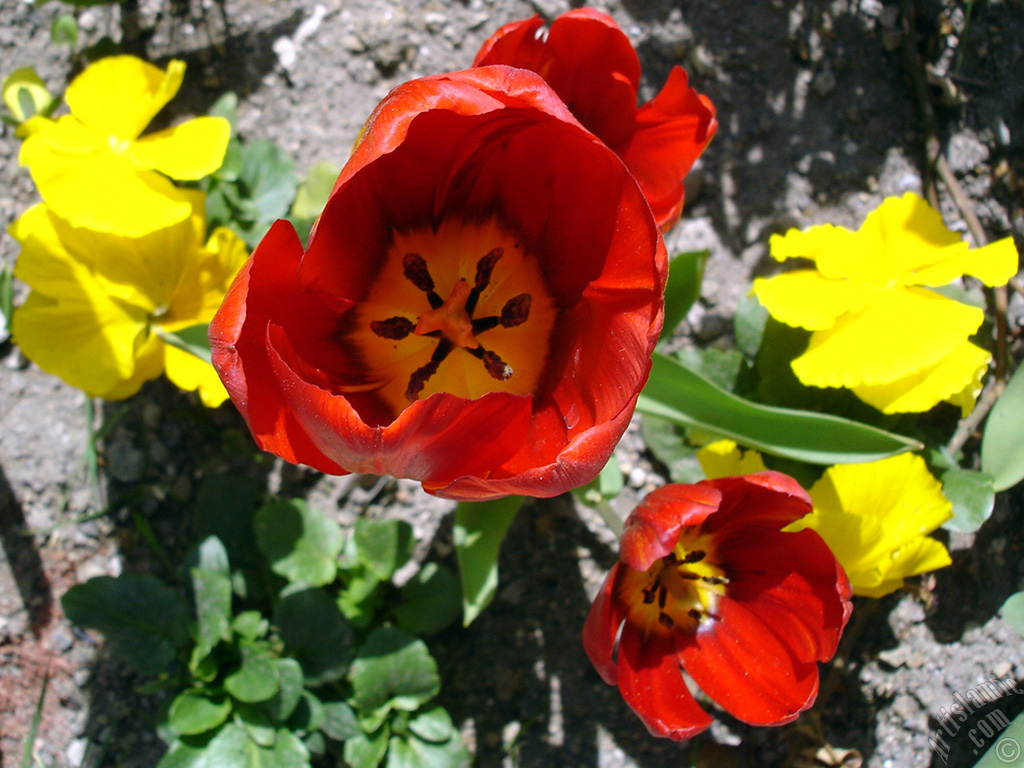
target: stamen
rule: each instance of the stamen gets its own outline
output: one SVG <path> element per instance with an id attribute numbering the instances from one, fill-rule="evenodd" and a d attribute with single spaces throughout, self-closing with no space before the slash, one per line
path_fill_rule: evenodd
<path id="1" fill-rule="evenodd" d="M 695 620 L 700 621 L 704 614 L 700 610 L 693 608 L 688 611 L 688 615 Z"/>
<path id="2" fill-rule="evenodd" d="M 693 563 L 701 561 L 706 557 L 706 552 L 699 550 L 694 550 L 687 553 L 682 561 L 684 563 Z"/>
<path id="3" fill-rule="evenodd" d="M 644 604 L 650 604 L 654 602 L 658 585 L 656 581 L 650 588 L 642 590 Z"/>
<path id="4" fill-rule="evenodd" d="M 512 376 L 513 372 L 512 368 L 508 365 L 495 353 L 491 351 L 486 351 L 481 358 L 489 375 L 498 380 L 503 381 L 508 379 Z"/>
<path id="5" fill-rule="evenodd" d="M 377 335 L 383 338 L 393 340 L 399 340 L 403 339 L 413 332 L 415 326 L 413 322 L 406 318 L 400 316 L 396 316 L 380 321 L 371 321 L 370 326 L 371 330 Z"/>
<path id="6" fill-rule="evenodd" d="M 713 576 L 704 576 L 700 578 L 705 583 L 713 585 L 719 585 L 728 583 L 727 579 L 721 577 Z"/>
<path id="7" fill-rule="evenodd" d="M 659 614 L 658 621 L 664 626 L 669 629 L 672 629 L 674 626 L 674 621 L 667 613 L 661 612 Z"/>
<path id="8" fill-rule="evenodd" d="M 522 293 L 509 300 L 504 306 L 501 313 L 500 323 L 503 327 L 508 328 L 519 326 L 528 320 L 532 301 L 531 295 L 527 293 Z"/>
<path id="9" fill-rule="evenodd" d="M 500 324 L 500 319 L 497 315 L 488 317 L 476 319 L 472 321 L 472 330 L 474 335 L 477 335 L 485 331 L 491 330 Z"/>
<path id="10" fill-rule="evenodd" d="M 503 255 L 503 247 L 496 247 L 486 254 L 477 262 L 474 286 L 470 293 L 465 305 L 467 313 L 471 315 L 475 309 L 481 293 L 486 289 L 489 284 L 494 267 Z"/>
<path id="11" fill-rule="evenodd" d="M 419 253 L 407 253 L 403 258 L 403 274 L 414 286 L 426 293 L 428 301 L 432 309 L 436 309 L 443 305 L 444 301 L 434 289 L 435 285 L 425 261 Z"/>
<path id="12" fill-rule="evenodd" d="M 411 402 L 416 400 L 427 382 L 437 371 L 440 365 L 455 346 L 446 338 L 442 338 L 435 349 L 429 362 L 416 370 L 410 377 L 406 392 L 406 398 Z"/>
<path id="13" fill-rule="evenodd" d="M 664 609 L 667 601 L 667 589 L 662 585 L 659 590 L 658 599 L 658 603 L 659 609 Z"/>

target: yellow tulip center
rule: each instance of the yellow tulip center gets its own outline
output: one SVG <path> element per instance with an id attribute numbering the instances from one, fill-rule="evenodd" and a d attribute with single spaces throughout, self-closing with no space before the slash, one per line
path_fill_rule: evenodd
<path id="1" fill-rule="evenodd" d="M 659 559 L 646 572 L 635 571 L 626 567 L 617 588 L 617 597 L 629 607 L 629 621 L 644 629 L 646 636 L 652 633 L 667 634 L 677 631 L 692 633 L 702 624 L 713 620 L 720 598 L 725 594 L 728 578 L 723 568 L 715 564 L 712 543 L 707 536 L 688 535 L 685 528 L 676 547 L 668 555 Z"/>
<path id="2" fill-rule="evenodd" d="M 437 228 L 397 234 L 377 278 L 358 310 L 350 339 L 357 345 L 369 377 L 382 400 L 397 414 L 414 401 L 441 391 L 472 400 L 494 391 L 526 396 L 535 392 L 546 361 L 550 335 L 557 314 L 535 256 L 527 252 L 515 236 L 495 223 L 473 224 L 446 222 Z"/>

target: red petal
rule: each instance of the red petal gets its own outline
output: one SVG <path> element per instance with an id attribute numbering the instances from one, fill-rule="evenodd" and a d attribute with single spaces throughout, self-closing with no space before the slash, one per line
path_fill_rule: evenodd
<path id="1" fill-rule="evenodd" d="M 275 222 L 234 281 L 222 305 L 210 324 L 211 358 L 234 403 L 246 420 L 259 446 L 291 462 L 305 464 L 328 474 L 346 474 L 346 470 L 328 458 L 314 446 L 305 430 L 288 407 L 272 373 L 266 351 L 266 332 L 269 316 L 289 301 L 295 301 L 297 292 L 296 269 L 303 249 L 291 224 L 282 220 Z M 309 306 L 308 302 L 299 298 L 299 303 Z"/>
<path id="2" fill-rule="evenodd" d="M 297 360 L 293 348 L 282 330 L 274 327 L 269 338 L 270 358 L 274 375 L 281 383 L 286 405 L 306 428 L 314 444 L 326 455 L 350 471 L 406 477 L 421 481 L 428 491 L 444 486 L 463 474 L 484 476 L 504 461 L 521 445 L 529 426 L 530 398 L 501 394 L 491 394 L 471 401 L 449 395 L 435 395 L 410 405 L 390 424 L 384 427 L 367 426 L 346 396 L 331 393 L 315 385 L 296 372 Z"/>
<path id="3" fill-rule="evenodd" d="M 849 582 L 831 551 L 815 532 L 808 530 L 792 533 L 769 530 L 761 526 L 753 526 L 749 533 L 719 540 L 720 564 L 730 576 L 728 599 L 742 603 L 765 624 L 773 628 L 797 659 L 808 662 L 830 660 L 834 654 L 851 609 Z"/>
<path id="4" fill-rule="evenodd" d="M 637 179 L 662 230 L 666 231 L 676 222 L 682 209 L 684 194 L 683 180 L 714 135 L 717 127 L 714 107 L 708 99 L 689 87 L 686 72 L 677 66 L 671 72 L 663 89 L 637 112 L 634 132 L 629 140 L 619 145 L 612 145 Z"/>
<path id="5" fill-rule="evenodd" d="M 583 644 L 585 652 L 595 668 L 606 683 L 613 685 L 617 683 L 618 669 L 613 657 L 616 640 L 626 612 L 613 598 L 615 584 L 621 565 L 617 562 L 609 572 L 596 597 L 584 625 L 583 634 Z"/>
<path id="6" fill-rule="evenodd" d="M 680 529 L 685 526 L 698 525 L 718 509 L 722 494 L 708 485 L 669 484 L 651 492 L 631 514 L 626 521 L 620 545 L 620 559 L 635 571 L 645 571 L 653 565 L 656 560 L 669 554 L 678 542 Z"/>
<path id="7" fill-rule="evenodd" d="M 545 37 L 537 34 L 542 24 L 537 18 L 504 26 L 486 42 L 477 56 L 474 65 L 503 64 L 531 70 L 540 73 L 583 125 L 610 146 L 628 141 L 632 133 L 640 74 L 639 60 L 627 37 L 608 15 L 592 9 L 579 9 L 564 14 L 555 19 Z"/>
<path id="8" fill-rule="evenodd" d="M 785 616 L 768 624 L 745 604 L 734 600 L 728 595 L 719 602 L 713 623 L 698 630 L 696 636 L 678 637 L 679 656 L 684 666 L 704 692 L 735 717 L 752 725 L 777 725 L 790 722 L 813 703 L 818 687 L 818 671 L 816 663 L 797 660 L 776 631 L 777 624 L 786 621 Z"/>
<path id="9" fill-rule="evenodd" d="M 712 719 L 696 702 L 685 683 L 670 635 L 653 634 L 645 642 L 640 630 L 627 622 L 623 627 L 618 654 L 618 685 L 625 701 L 641 719 L 652 735 L 677 740 L 690 739 L 710 726 Z"/>

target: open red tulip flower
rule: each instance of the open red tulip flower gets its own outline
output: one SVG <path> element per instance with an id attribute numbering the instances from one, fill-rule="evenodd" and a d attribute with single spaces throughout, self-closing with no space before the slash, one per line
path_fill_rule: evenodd
<path id="1" fill-rule="evenodd" d="M 680 217 L 684 200 L 683 180 L 716 132 L 715 110 L 709 99 L 688 86 L 688 74 L 679 66 L 674 67 L 662 89 L 652 100 L 637 108 L 637 99 L 641 73 L 640 61 L 627 37 L 608 14 L 585 7 L 558 16 L 546 31 L 539 17 L 506 24 L 484 43 L 473 64 L 477 66 L 500 64 L 529 69 L 542 75 L 582 124 L 598 136 L 619 155 L 637 179 L 663 232 L 668 230 Z"/>
<path id="2" fill-rule="evenodd" d="M 818 688 L 817 662 L 831 659 L 851 611 L 851 589 L 846 575 L 822 539 L 809 530 L 785 532 L 781 529 L 812 511 L 809 497 L 793 479 L 773 471 L 706 481 L 693 485 L 672 484 L 653 491 L 627 519 L 620 545 L 620 560 L 611 570 L 586 621 L 583 636 L 585 650 L 601 677 L 618 689 L 652 734 L 677 740 L 689 739 L 709 726 L 712 718 L 697 704 L 684 679 L 681 666 L 705 694 L 738 719 L 754 725 L 787 724 L 813 704 Z"/>
<path id="3" fill-rule="evenodd" d="M 578 123 L 555 93 L 534 72 L 506 67 L 488 67 L 413 80 L 393 90 L 374 110 L 304 249 L 291 225 L 281 220 L 272 226 L 229 292 L 210 328 L 213 362 L 261 448 L 328 473 L 360 472 L 414 478 L 430 493 L 459 500 L 484 500 L 508 495 L 553 496 L 589 481 L 600 471 L 626 427 L 650 369 L 650 357 L 662 323 L 667 260 L 663 241 L 638 185 L 615 154 Z"/>

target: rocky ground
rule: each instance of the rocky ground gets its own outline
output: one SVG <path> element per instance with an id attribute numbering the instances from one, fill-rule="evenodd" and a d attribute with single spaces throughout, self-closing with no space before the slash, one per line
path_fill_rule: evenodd
<path id="1" fill-rule="evenodd" d="M 681 63 L 718 108 L 719 133 L 689 182 L 685 220 L 667 237 L 670 252 L 710 248 L 703 298 L 687 319 L 688 338 L 700 345 L 728 343 L 731 313 L 753 275 L 768 270 L 767 239 L 774 231 L 828 221 L 853 227 L 886 195 L 920 190 L 927 181 L 924 146 L 934 138 L 990 238 L 1012 234 L 1024 244 L 1024 4 L 1019 0 L 763 0 L 608 0 L 594 5 L 613 14 L 641 52 L 645 99 L 656 93 L 672 64 Z M 944 736 L 950 751 L 929 748 L 944 709 L 990 675 L 1024 680 L 1024 642 L 995 614 L 1006 596 L 1024 587 L 1024 491 L 1001 495 L 994 514 L 977 535 L 952 535 L 953 565 L 907 591 L 858 608 L 842 664 L 824 673 L 822 703 L 795 728 L 765 730 L 722 719 L 696 749 L 654 740 L 585 660 L 577 638 L 592 595 L 616 556 L 611 535 L 567 498 L 529 504 L 514 524 L 502 552 L 499 598 L 469 630 L 449 630 L 430 643 L 442 666 L 443 698 L 483 766 L 651 768 L 666 766 L 784 766 L 798 764 L 808 744 L 831 744 L 833 766 L 855 749 L 869 767 L 972 766 L 982 750 L 969 738 L 971 722 Z M 31 365 L 7 342 L 0 352 L 0 764 L 21 767 L 23 742 L 48 672 L 35 765 L 151 768 L 162 747 L 152 730 L 160 698 L 141 694 L 142 681 L 106 655 L 95 637 L 70 627 L 59 599 L 71 585 L 96 575 L 144 569 L 166 576 L 166 565 L 141 538 L 129 510 L 142 514 L 171 559 L 185 547 L 190 522 L 181 515 L 200 478 L 214 471 L 243 466 L 247 436 L 231 405 L 206 413 L 162 380 L 146 386 L 136 399 L 89 410 L 82 395 Z M 343 162 L 366 115 L 387 90 L 410 77 L 468 67 L 480 43 L 501 23 L 539 13 L 549 18 L 579 3 L 556 0 L 279 0 L 144 0 L 124 25 L 119 10 L 100 6 L 80 11 L 81 45 L 109 34 L 155 62 L 182 57 L 190 69 L 173 118 L 205 111 L 226 89 L 238 93 L 241 132 L 280 143 L 302 172 L 321 160 Z M 414 524 L 423 549 L 450 556 L 450 504 L 424 495 L 414 484 L 365 478 L 323 478 L 266 460 L 248 470 L 351 521 L 357 514 L 397 514 Z M 68 6 L 5 0 L 0 7 L 0 74 L 30 63 L 57 92 L 75 71 L 73 57 L 49 41 L 50 24 Z M 27 174 L 17 166 L 18 141 L 7 126 L 0 137 L 0 221 L 5 227 L 36 199 Z M 633 429 L 617 451 L 630 480 L 618 510 L 664 479 Z M 101 425 L 99 485 L 88 482 L 89 435 Z M 1024 696 L 1008 696 L 997 705 L 1010 719 L 1024 708 Z M 963 219 L 945 192 L 942 211 L 953 225 Z M 17 244 L 2 236 L 0 258 L 13 262 Z M 934 120 L 914 86 L 917 81 L 934 107 Z"/>

